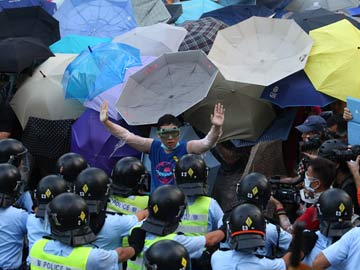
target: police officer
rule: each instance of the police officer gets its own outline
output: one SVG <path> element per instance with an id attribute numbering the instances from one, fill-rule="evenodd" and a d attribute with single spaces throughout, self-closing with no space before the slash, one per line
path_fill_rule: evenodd
<path id="1" fill-rule="evenodd" d="M 237 184 L 236 192 L 237 194 L 238 200 L 241 204 L 244 203 L 250 203 L 256 205 L 263 212 L 266 208 L 271 195 L 271 188 L 270 184 L 264 175 L 255 172 L 247 175 Z M 281 257 L 288 249 L 292 240 L 291 234 L 285 231 L 278 225 L 273 224 L 266 220 L 266 230 L 265 249 L 258 249 L 259 254 L 272 258 L 277 257 Z"/>
<path id="2" fill-rule="evenodd" d="M 68 184 L 69 191 L 73 191 L 74 187 L 74 183 L 77 177 L 80 173 L 82 171 L 88 167 L 87 160 L 79 154 L 70 152 L 63 155 L 57 160 L 56 167 L 56 173 L 60 174 L 65 180 Z"/>
<path id="3" fill-rule="evenodd" d="M 230 270 L 234 269 L 269 270 L 285 270 L 288 263 L 287 257 L 276 259 L 270 259 L 256 255 L 256 251 L 257 249 L 265 246 L 266 230 L 266 224 L 263 214 L 259 208 L 252 204 L 245 203 L 240 205 L 233 209 L 228 221 L 228 238 L 230 249 L 225 251 L 219 250 L 214 253 L 211 259 L 212 270 Z"/>
<path id="4" fill-rule="evenodd" d="M 108 205 L 108 210 L 124 214 L 126 215 L 135 213 L 146 208 L 147 206 L 149 197 L 144 194 L 148 189 L 149 185 L 148 173 L 140 160 L 134 157 L 125 157 L 117 162 L 112 172 L 112 193 Z"/>
<path id="5" fill-rule="evenodd" d="M 118 263 L 121 259 L 121 248 L 109 251 L 87 245 L 97 239 L 89 225 L 89 210 L 84 199 L 77 195 L 72 193 L 62 193 L 54 198 L 48 205 L 47 210 L 51 231 L 50 239 L 42 239 L 35 242 L 30 251 L 30 267 L 32 270 L 51 269 L 68 269 L 91 270 L 118 270 Z"/>
<path id="6" fill-rule="evenodd" d="M 213 246 L 224 239 L 225 235 L 223 231 L 218 230 L 209 233 L 204 236 L 187 236 L 175 233 L 177 228 L 186 208 L 186 198 L 183 192 L 175 186 L 169 185 L 159 186 L 151 195 L 148 206 L 149 214 L 148 218 L 138 227 L 133 228 L 129 240 L 130 247 L 126 248 L 129 254 L 133 253 L 132 256 L 127 258 L 127 259 L 131 258 L 136 260 L 128 260 L 128 270 L 140 270 L 143 264 L 143 251 L 147 249 L 153 244 L 161 240 L 173 240 L 183 244 L 189 253 L 191 258 L 197 258 L 201 256 L 204 248 L 207 247 Z"/>
<path id="7" fill-rule="evenodd" d="M 208 190 L 207 180 L 208 174 L 208 168 L 204 160 L 200 156 L 192 154 L 184 155 L 175 166 L 174 173 L 177 186 L 180 188 L 187 197 L 187 212 L 183 217 L 177 230 L 187 235 L 191 235 L 195 236 L 204 235 L 208 232 L 218 229 L 219 224 L 221 225 L 223 216 L 223 212 L 218 203 L 213 199 L 207 196 Z"/>
<path id="8" fill-rule="evenodd" d="M 305 256 L 303 262 L 310 266 L 312 266 L 313 261 L 319 253 L 341 238 L 346 233 L 354 227 L 351 221 L 353 213 L 353 203 L 350 196 L 345 191 L 336 188 L 332 188 L 322 193 L 316 206 L 317 206 L 318 215 L 320 220 L 320 230 L 315 232 L 308 231 L 303 233 L 304 241 L 306 249 L 304 249 Z M 331 267 L 328 269 L 342 269 L 342 266 L 338 267 Z"/>
<path id="9" fill-rule="evenodd" d="M 0 241 L 0 269 L 8 270 L 9 269 L 20 269 L 22 262 L 22 255 L 24 238 L 26 233 L 26 224 L 28 215 L 26 211 L 17 208 L 13 206 L 19 195 L 20 188 L 22 184 L 21 176 L 19 170 L 13 165 L 6 163 L 2 163 L 0 166 Z"/>
<path id="10" fill-rule="evenodd" d="M 144 252 L 144 265 L 146 270 L 191 270 L 191 265 L 190 258 L 188 253 L 184 246 L 177 242 L 172 240 L 162 240 L 155 243 L 148 249 Z"/>

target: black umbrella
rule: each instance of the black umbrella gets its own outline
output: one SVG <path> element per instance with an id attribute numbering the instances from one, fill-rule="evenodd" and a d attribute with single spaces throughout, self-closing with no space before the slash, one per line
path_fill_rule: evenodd
<path id="1" fill-rule="evenodd" d="M 26 68 L 43 61 L 54 55 L 49 49 L 48 46 L 44 45 L 39 39 L 28 37 L 14 37 L 12 38 L 7 38 L 0 40 L 0 72 L 9 73 L 18 73 L 22 71 Z"/>
<path id="2" fill-rule="evenodd" d="M 178 4 L 169 4 L 165 5 L 167 9 L 171 16 L 171 17 L 167 23 L 170 24 L 171 24 L 175 23 L 178 18 L 182 15 L 183 11 L 182 5 Z"/>
<path id="3" fill-rule="evenodd" d="M 50 15 L 44 10 L 39 6 L 32 6 L 34 7 L 29 7 L 9 9 L 5 9 L 0 12 L 0 39 L 11 37 L 34 37 L 40 39 L 44 44 L 48 46 L 60 39 L 59 24 L 57 20 Z"/>

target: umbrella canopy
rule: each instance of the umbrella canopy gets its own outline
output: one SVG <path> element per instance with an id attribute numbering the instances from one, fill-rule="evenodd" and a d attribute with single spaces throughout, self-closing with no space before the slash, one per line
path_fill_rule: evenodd
<path id="1" fill-rule="evenodd" d="M 208 54 L 213 44 L 217 34 L 219 30 L 224 29 L 229 26 L 228 25 L 217 19 L 210 17 L 205 17 L 207 18 L 202 18 L 198 20 L 192 21 L 188 21 L 180 25 L 185 28 L 188 32 L 184 40 L 181 44 L 179 50 L 180 51 L 196 50 L 201 49 L 207 54 Z"/>
<path id="2" fill-rule="evenodd" d="M 25 146 L 31 154 L 45 157 L 53 159 L 57 159 L 64 154 L 70 151 L 70 144 L 71 126 L 74 121 L 73 119 L 61 120 L 48 120 L 34 117 L 30 117 L 25 127 L 23 134 L 22 141 Z"/>
<path id="3" fill-rule="evenodd" d="M 347 8 L 359 6 L 359 1 L 357 0 L 292 0 L 294 1 L 290 2 L 288 6 L 286 6 L 286 9 L 290 11 L 301 11 L 315 9 L 321 8 L 321 7 L 331 11 L 335 11 Z"/>
<path id="4" fill-rule="evenodd" d="M 59 22 L 39 6 L 34 6 L 32 7 L 17 8 L 11 9 L 6 9 L 0 12 L 0 25 L 3 27 L 0 27 L 0 39 L 11 37 L 31 37 L 40 39 L 44 44 L 48 46 L 53 43 L 60 39 L 59 26 Z"/>
<path id="5" fill-rule="evenodd" d="M 208 183 L 209 187 L 208 194 L 212 194 L 212 191 L 216 181 L 219 169 L 220 169 L 220 163 L 214 156 L 211 152 L 212 151 L 207 151 L 201 155 L 209 169 L 208 178 Z M 199 137 L 194 130 L 190 125 L 185 125 L 180 127 L 180 140 L 183 141 L 197 140 L 200 139 Z M 150 155 L 144 154 L 143 157 L 143 163 L 145 166 L 148 172 L 151 172 L 151 162 L 149 156 Z M 151 130 L 149 138 L 158 139 L 156 131 L 158 130 L 154 127 Z"/>
<path id="6" fill-rule="evenodd" d="M 227 81 L 223 82 L 220 81 L 213 85 L 207 97 L 201 102 L 184 113 L 185 120 L 189 122 L 191 125 L 205 134 L 210 130 L 211 126 L 210 121 L 206 121 L 211 113 L 215 104 L 221 102 L 226 110 L 226 118 L 223 127 L 223 134 L 219 141 L 224 141 L 230 139 L 256 140 L 272 122 L 275 118 L 275 113 L 270 103 L 254 98 L 263 90 L 263 86 L 251 85 L 237 85 Z M 241 87 L 240 89 L 236 87 Z"/>
<path id="7" fill-rule="evenodd" d="M 65 98 L 70 99 L 78 99 L 79 101 L 83 101 L 92 99 L 99 94 L 105 91 L 113 86 L 122 82 L 127 68 L 141 65 L 140 52 L 139 50 L 126 44 L 116 43 L 101 43 L 84 51 L 73 60 L 66 69 L 62 81 L 63 87 L 65 91 Z"/>
<path id="8" fill-rule="evenodd" d="M 217 36 L 210 52 L 209 57 L 224 76 L 228 80 L 267 86 L 304 68 L 313 42 L 311 38 L 292 20 L 288 20 L 258 17 L 253 16 L 249 19 L 220 31 Z"/>
<path id="9" fill-rule="evenodd" d="M 0 40 L 0 72 L 11 73 L 18 73 L 22 71 L 26 68 L 31 66 L 36 63 L 42 62 L 52 56 L 54 56 L 47 46 L 42 43 L 39 39 L 28 37 L 15 37 L 13 38 L 7 38 Z"/>
<path id="10" fill-rule="evenodd" d="M 156 60 L 133 75 L 129 77 L 125 87 L 116 105 L 118 111 L 128 124 L 134 125 L 151 124 L 156 123 L 159 117 L 167 113 L 177 116 L 206 97 L 211 85 L 215 78 L 218 71 L 214 65 L 210 62 L 202 51 L 192 51 L 164 54 Z"/>
<path id="11" fill-rule="evenodd" d="M 144 66 L 149 64 L 156 59 L 156 57 L 150 56 L 142 56 L 141 58 L 142 66 L 137 66 L 126 69 L 126 72 L 124 78 L 124 82 L 117 85 L 96 96 L 94 99 L 85 101 L 83 106 L 85 106 L 99 112 L 102 104 L 105 101 L 107 101 L 109 105 L 109 117 L 116 120 L 121 120 L 122 118 L 118 112 L 115 107 L 116 101 L 118 100 L 121 93 L 129 77 L 134 74 L 138 71 Z"/>
<path id="12" fill-rule="evenodd" d="M 15 0 L 17 1 L 11 0 L 3 0 L 1 1 L 0 2 L 0 11 L 3 9 L 16 8 L 34 6 L 39 6 L 41 7 L 51 15 L 57 10 L 56 3 L 44 0 Z"/>
<path id="13" fill-rule="evenodd" d="M 116 146 L 119 140 L 108 132 L 105 126 L 99 121 L 99 113 L 88 108 L 77 121 L 73 125 L 71 131 L 71 152 L 79 153 L 84 157 L 91 166 L 100 168 L 107 172 L 110 176 L 112 169 L 117 161 L 121 158 L 127 156 L 135 156 L 140 157 L 140 153 L 134 149 L 127 145 L 120 147 Z M 122 121 L 114 121 L 118 124 L 128 129 L 133 133 L 138 134 L 137 130 L 128 126 Z"/>
<path id="14" fill-rule="evenodd" d="M 256 4 L 260 6 L 264 6 L 271 9 L 276 10 L 281 10 L 289 4 L 289 3 L 294 0 L 257 0 L 256 3 Z"/>
<path id="15" fill-rule="evenodd" d="M 265 88 L 261 96 L 262 99 L 269 101 L 277 105 L 282 108 L 288 107 L 307 106 L 319 106 L 323 107 L 335 101 L 335 99 L 329 96 L 323 94 L 317 91 L 316 90 L 306 75 L 304 71 L 299 71 Z"/>
<path id="16" fill-rule="evenodd" d="M 223 7 L 223 6 L 210 0 L 188 0 L 190 1 L 186 1 L 179 3 L 181 4 L 183 9 L 183 13 L 176 22 L 176 24 L 181 24 L 188 20 L 198 20 L 201 16 L 204 13 L 212 11 Z"/>
<path id="17" fill-rule="evenodd" d="M 344 101 L 346 100 L 346 96 L 360 98 L 360 73 L 360 57 L 359 53 L 360 35 L 360 31 L 347 20 L 343 20 L 315 30 L 310 31 L 310 35 L 314 41 L 314 45 L 311 51 L 309 59 L 305 69 L 307 75 L 316 89 L 321 92 Z"/>
<path id="18" fill-rule="evenodd" d="M 58 19 L 60 23 L 61 36 L 63 37 L 69 34 L 74 34 L 86 36 L 109 37 L 114 37 L 130 30 L 131 29 L 136 27 L 136 22 L 131 4 L 131 0 L 119 0 L 115 1 L 107 0 L 66 0 L 54 15 L 54 17 Z"/>
<path id="19" fill-rule="evenodd" d="M 80 116 L 84 109 L 84 107 L 78 101 L 72 100 L 65 100 L 61 83 L 62 76 L 66 67 L 77 55 L 59 54 L 55 57 L 51 57 L 34 71 L 33 75 L 24 82 L 15 94 L 11 101 L 11 105 L 17 116 L 23 128 L 25 127 L 29 117 L 31 116 L 51 120 L 55 120 L 74 119 Z"/>
<path id="20" fill-rule="evenodd" d="M 169 19 L 167 23 L 170 24 L 172 24 L 176 22 L 183 12 L 182 5 L 176 4 L 168 4 L 166 5 L 165 5 L 167 9 L 170 14 L 171 18 Z"/>
<path id="21" fill-rule="evenodd" d="M 249 5 L 233 5 L 225 7 L 202 14 L 201 18 L 207 17 L 211 17 L 219 20 L 230 26 L 234 25 L 253 16 L 266 17 L 271 15 L 275 12 L 270 9 L 263 6 Z"/>
<path id="22" fill-rule="evenodd" d="M 140 26 L 147 26 L 162 22 L 166 23 L 171 17 L 162 0 L 131 0 L 137 24 Z"/>
<path id="23" fill-rule="evenodd" d="M 322 8 L 319 9 L 303 11 L 303 12 L 294 13 L 290 18 L 294 19 L 305 32 L 309 33 L 310 31 L 344 19 L 348 19 L 354 26 L 358 27 L 359 23 L 358 22 L 343 14 L 335 13 Z"/>
<path id="24" fill-rule="evenodd" d="M 125 43 L 140 49 L 142 55 L 153 56 L 160 56 L 164 53 L 173 52 L 177 52 L 181 43 L 184 39 L 187 34 L 187 32 L 184 28 L 180 27 L 173 26 L 166 24 L 160 23 L 152 25 L 143 27 L 138 27 L 126 33 L 114 38 L 113 41 L 118 42 Z"/>
<path id="25" fill-rule="evenodd" d="M 242 5 L 256 5 L 256 0 L 218 0 L 218 3 L 224 6 L 237 5 L 237 4 Z"/>
<path id="26" fill-rule="evenodd" d="M 55 43 L 50 46 L 50 50 L 54 53 L 80 54 L 82 51 L 87 50 L 89 46 L 92 47 L 100 43 L 106 43 L 111 42 L 112 38 L 103 38 L 87 36 L 73 35 L 67 35 Z"/>

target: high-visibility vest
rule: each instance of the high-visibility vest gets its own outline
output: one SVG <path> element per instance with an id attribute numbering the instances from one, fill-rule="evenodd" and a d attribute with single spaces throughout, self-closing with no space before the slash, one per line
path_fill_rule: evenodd
<path id="1" fill-rule="evenodd" d="M 123 197 L 115 195 L 111 195 L 113 196 L 110 196 L 109 201 L 107 207 L 108 210 L 126 215 L 134 214 L 139 211 L 145 209 L 148 205 L 149 196 L 137 196 Z"/>
<path id="2" fill-rule="evenodd" d="M 30 269 L 33 270 L 53 269 L 54 270 L 86 270 L 86 264 L 90 253 L 93 247 L 74 247 L 70 255 L 66 256 L 60 256 L 47 253 L 44 250 L 45 245 L 51 240 L 46 239 L 42 239 L 35 242 L 30 251 Z"/>
<path id="3" fill-rule="evenodd" d="M 198 196 L 192 204 L 187 206 L 187 210 L 181 220 L 179 226 L 176 231 L 184 233 L 187 236 L 199 236 L 204 235 L 208 232 L 209 214 L 211 201 L 211 197 L 202 196 Z"/>

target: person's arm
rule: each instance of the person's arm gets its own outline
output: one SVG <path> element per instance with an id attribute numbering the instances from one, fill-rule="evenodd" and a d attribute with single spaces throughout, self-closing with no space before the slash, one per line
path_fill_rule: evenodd
<path id="1" fill-rule="evenodd" d="M 214 106 L 214 112 L 211 116 L 211 120 L 212 126 L 210 130 L 206 136 L 202 139 L 198 140 L 192 140 L 187 143 L 187 152 L 189 153 L 196 154 L 200 154 L 205 152 L 212 148 L 216 143 L 221 136 L 222 134 L 222 126 L 224 122 L 225 116 L 225 109 L 221 103 L 219 103 Z"/>
<path id="2" fill-rule="evenodd" d="M 150 150 L 153 139 L 149 138 L 145 138 L 134 134 L 125 128 L 121 127 L 121 126 L 110 121 L 108 117 L 108 104 L 106 101 L 101 105 L 100 116 L 100 121 L 103 123 L 110 133 L 119 139 L 122 140 L 129 145 L 135 149 L 141 152 L 146 152 L 147 154 Z"/>
<path id="3" fill-rule="evenodd" d="M 332 265 L 330 263 L 321 251 L 315 258 L 313 262 L 313 269 L 316 270 L 322 270 L 326 269 Z"/>
<path id="4" fill-rule="evenodd" d="M 274 204 L 276 208 L 275 212 L 279 219 L 279 223 L 282 229 L 289 233 L 293 234 L 293 226 L 290 221 L 289 219 L 282 203 L 274 198 L 272 195 L 270 198 L 270 201 Z"/>
<path id="5" fill-rule="evenodd" d="M 131 258 L 135 255 L 135 249 L 131 247 L 127 247 L 123 248 L 124 247 L 120 247 L 115 250 L 117 252 L 118 256 L 118 261 L 120 262 L 124 262 Z"/>
<path id="6" fill-rule="evenodd" d="M 359 172 L 360 166 L 359 167 L 360 158 L 360 154 L 356 159 L 355 161 L 348 161 L 347 164 L 352 175 L 357 189 L 357 202 L 360 207 L 360 170 Z"/>
<path id="7" fill-rule="evenodd" d="M 349 121 L 353 118 L 352 114 L 348 108 L 346 107 L 345 106 L 343 116 L 344 120 Z"/>
<path id="8" fill-rule="evenodd" d="M 145 210 L 141 210 L 135 213 L 136 217 L 137 215 L 138 221 L 141 221 L 148 217 L 149 212 L 148 211 L 147 209 L 143 209 Z"/>
<path id="9" fill-rule="evenodd" d="M 210 232 L 205 235 L 206 242 L 205 245 L 207 248 L 210 247 L 214 246 L 222 241 L 225 237 L 225 233 L 221 230 L 215 230 L 217 231 Z"/>

